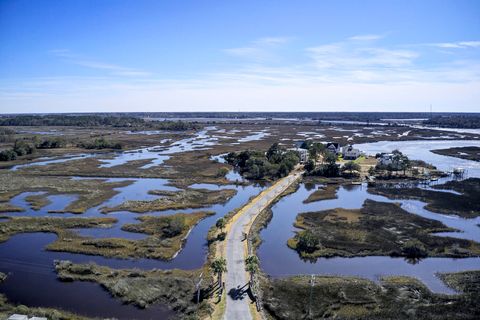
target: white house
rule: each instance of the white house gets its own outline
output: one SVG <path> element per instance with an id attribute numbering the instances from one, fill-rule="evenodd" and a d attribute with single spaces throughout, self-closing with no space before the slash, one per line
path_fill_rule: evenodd
<path id="1" fill-rule="evenodd" d="M 394 155 L 391 153 L 382 153 L 378 159 L 377 161 L 379 165 L 386 166 L 391 165 L 393 162 Z"/>
<path id="2" fill-rule="evenodd" d="M 342 154 L 344 159 L 347 160 L 354 160 L 358 158 L 361 154 L 361 151 L 358 149 L 352 147 L 354 146 L 348 145 L 342 148 Z"/>
<path id="3" fill-rule="evenodd" d="M 335 155 L 339 155 L 337 154 L 341 153 L 341 147 L 339 143 L 327 143 L 326 148 L 326 150 L 330 152 Z"/>
<path id="4" fill-rule="evenodd" d="M 297 152 L 300 158 L 300 163 L 306 163 L 308 160 L 308 150 L 300 148 L 290 148 L 288 150 Z"/>

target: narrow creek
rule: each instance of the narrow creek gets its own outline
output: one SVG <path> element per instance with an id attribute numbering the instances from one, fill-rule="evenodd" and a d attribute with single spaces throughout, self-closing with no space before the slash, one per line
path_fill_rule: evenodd
<path id="1" fill-rule="evenodd" d="M 49 233 L 28 233 L 15 235 L 0 245 L 0 271 L 8 274 L 8 278 L 0 287 L 0 292 L 6 295 L 10 302 L 32 306 L 53 307 L 92 317 L 127 319 L 167 319 L 175 314 L 164 305 L 158 304 L 145 309 L 140 309 L 132 305 L 127 305 L 114 298 L 98 284 L 78 281 L 68 283 L 59 281 L 53 268 L 53 260 L 70 260 L 76 263 L 92 262 L 114 268 L 165 269 L 179 268 L 188 270 L 200 268 L 206 260 L 207 248 L 206 238 L 209 228 L 214 225 L 216 220 L 232 210 L 245 204 L 251 196 L 258 194 L 264 188 L 257 185 L 241 186 L 236 184 L 221 186 L 206 184 L 194 184 L 191 188 L 204 188 L 214 190 L 229 188 L 237 190 L 237 194 L 224 204 L 218 204 L 197 209 L 173 210 L 145 213 L 154 216 L 165 215 L 181 212 L 189 213 L 201 210 L 213 211 L 217 213 L 200 221 L 191 231 L 183 248 L 175 258 L 169 261 L 150 259 L 119 259 L 68 253 L 46 251 L 45 247 L 56 239 L 56 235 Z M 196 136 L 173 143 L 167 148 L 159 150 L 152 148 L 139 149 L 135 152 L 114 153 L 109 159 L 101 159 L 103 167 L 110 167 L 120 165 L 132 160 L 153 159 L 145 168 L 161 164 L 170 154 L 209 147 L 217 143 L 218 138 L 208 133 L 216 128 L 212 127 L 198 132 Z M 86 211 L 81 217 L 105 217 L 99 209 L 105 206 L 110 207 L 118 205 L 128 200 L 152 200 L 158 197 L 148 194 L 148 190 L 179 190 L 166 184 L 170 181 L 163 179 L 135 178 L 111 178 L 106 181 L 134 181 L 131 185 L 116 189 L 119 193 L 100 205 Z M 75 214 L 67 213 L 58 214 L 48 213 L 49 210 L 61 210 L 77 199 L 77 195 L 57 195 L 49 196 L 50 204 L 38 211 L 32 210 L 24 198 L 29 195 L 42 193 L 25 192 L 10 200 L 13 205 L 21 207 L 26 211 L 7 213 L 11 216 L 30 216 L 79 217 Z M 139 223 L 136 219 L 140 214 L 123 211 L 107 214 L 119 221 L 111 228 L 76 229 L 78 233 L 85 236 L 100 237 L 120 237 L 135 240 L 144 238 L 148 235 L 123 231 L 121 227 L 128 223 Z M 46 165 L 98 155 L 92 154 L 44 160 L 14 167 L 10 170 L 18 170 L 25 166 L 38 165 Z M 227 174 L 227 178 L 233 182 L 243 180 L 238 174 L 232 171 Z M 246 136 L 256 140 L 260 138 L 254 133 Z M 72 179 L 96 179 L 94 178 L 72 177 Z M 43 291 L 39 295 L 39 288 L 49 288 Z"/>
<path id="2" fill-rule="evenodd" d="M 366 185 L 340 187 L 337 193 L 338 199 L 319 201 L 307 204 L 302 203 L 314 190 L 308 189 L 302 183 L 296 192 L 283 198 L 272 207 L 273 216 L 267 227 L 259 233 L 263 241 L 258 250 L 262 269 L 268 274 L 275 277 L 303 274 L 343 275 L 364 277 L 373 280 L 378 281 L 381 276 L 394 275 L 403 275 L 415 277 L 424 282 L 433 292 L 446 293 L 455 293 L 434 275 L 438 272 L 454 272 L 480 269 L 480 258 L 453 259 L 449 258 L 426 258 L 415 264 L 410 264 L 402 258 L 394 258 L 386 256 L 378 256 L 347 258 L 338 257 L 334 258 L 319 258 L 314 262 L 302 260 L 295 251 L 287 247 L 287 240 L 295 235 L 296 229 L 293 225 L 298 213 L 312 211 L 317 211 L 338 208 L 354 209 L 361 208 L 366 199 L 385 202 L 399 202 L 406 211 L 423 217 L 440 221 L 446 225 L 462 231 L 437 234 L 439 236 L 447 236 L 468 239 L 480 242 L 480 234 L 478 226 L 480 218 L 468 219 L 435 213 L 424 209 L 425 203 L 413 200 L 391 200 L 385 197 L 369 194 Z M 457 167 L 461 167 L 467 170 L 469 177 L 480 177 L 480 163 L 461 159 L 433 154 L 428 150 L 461 146 L 480 146 L 480 141 L 415 141 L 393 142 L 383 142 L 355 145 L 361 150 L 371 155 L 380 152 L 390 152 L 394 149 L 398 149 L 406 154 L 412 159 L 420 159 L 433 164 L 442 170 L 451 170 Z"/>
<path id="3" fill-rule="evenodd" d="M 171 262 L 151 259 L 116 259 L 76 254 L 46 251 L 44 247 L 56 239 L 54 234 L 44 233 L 18 234 L 0 245 L 0 271 L 10 275 L 0 287 L 0 292 L 5 294 L 10 301 L 31 306 L 56 307 L 88 316 L 105 317 L 115 317 L 119 319 L 168 319 L 173 313 L 161 304 L 143 310 L 130 305 L 124 305 L 96 284 L 84 282 L 63 283 L 57 280 L 53 267 L 53 259 L 64 259 L 79 263 L 94 262 L 114 268 L 167 269 L 175 268 L 196 269 L 204 264 L 206 257 L 206 237 L 208 230 L 218 218 L 246 203 L 250 197 L 259 193 L 264 187 L 254 185 L 246 186 L 197 184 L 190 187 L 211 189 L 236 188 L 237 194 L 225 204 L 219 204 L 199 209 L 174 210 L 146 213 L 150 215 L 166 215 L 178 212 L 191 212 L 199 210 L 213 210 L 216 214 L 201 221 L 193 229 L 180 253 Z M 316 263 L 304 262 L 299 258 L 297 253 L 286 246 L 286 240 L 294 234 L 293 222 L 297 213 L 310 210 L 319 210 L 336 207 L 359 208 L 366 197 L 383 201 L 390 201 L 385 198 L 368 194 L 362 185 L 352 189 L 341 188 L 338 193 L 339 198 L 306 205 L 302 203 L 313 190 L 308 190 L 302 184 L 297 192 L 282 199 L 273 208 L 274 216 L 271 222 L 261 235 L 264 242 L 259 249 L 262 268 L 273 276 L 308 273 L 355 275 L 376 279 L 388 269 L 388 274 L 410 275 L 421 279 L 433 290 L 439 292 L 452 292 L 433 275 L 439 271 L 458 271 L 480 268 L 480 258 L 462 259 L 426 259 L 412 266 L 401 259 L 382 257 L 318 259 Z M 107 166 L 119 165 L 135 159 L 159 158 L 151 163 L 158 166 L 169 154 L 200 148 L 207 148 L 217 143 L 217 138 L 209 135 L 207 130 L 192 138 L 171 144 L 167 149 L 127 153 L 114 154 L 113 158 L 101 161 Z M 169 181 L 162 179 L 120 179 L 114 178 L 109 181 L 132 180 L 133 184 L 118 189 L 119 193 L 99 206 L 90 209 L 80 217 L 105 217 L 98 210 L 104 206 L 114 206 L 128 200 L 150 200 L 156 197 L 148 194 L 148 190 L 176 190 L 166 185 Z M 23 193 L 12 199 L 12 204 L 25 208 L 25 212 L 7 214 L 14 216 L 47 216 L 66 217 L 79 216 L 71 214 L 52 214 L 47 211 L 63 209 L 76 199 L 76 195 L 60 195 L 50 196 L 51 204 L 38 211 L 31 210 L 24 199 L 29 193 Z M 131 239 L 142 239 L 146 235 L 122 231 L 121 226 L 127 223 L 139 223 L 135 218 L 140 215 L 130 212 L 117 212 L 108 214 L 120 220 L 110 229 L 77 229 L 81 235 L 97 237 L 121 237 Z M 404 208 L 410 212 L 434 218 L 465 232 L 458 235 L 478 240 L 478 232 L 469 229 L 471 224 L 463 219 L 440 215 L 423 210 L 422 203 L 411 201 L 403 204 Z M 468 168 L 470 176 L 480 176 L 480 170 L 470 161 L 447 157 L 431 159 L 406 153 L 413 158 L 422 159 L 441 167 L 438 162 L 447 161 L 448 170 L 453 165 Z M 376 152 L 382 148 L 388 151 L 397 147 L 403 151 L 402 146 L 370 144 L 370 149 L 362 148 L 365 152 Z M 226 176 L 232 181 L 241 180 L 239 174 L 232 171 Z M 424 140 L 412 146 L 412 151 L 424 148 Z M 254 132 L 249 139 L 261 139 L 262 135 Z M 474 145 L 461 141 L 456 144 Z M 39 294 L 39 288 L 48 288 Z M 55 160 L 66 161 L 71 159 Z"/>
<path id="4" fill-rule="evenodd" d="M 189 235 L 183 248 L 174 259 L 167 261 L 152 259 L 118 259 L 59 252 L 50 252 L 43 248 L 55 240 L 56 235 L 47 233 L 33 233 L 16 235 L 0 245 L 0 271 L 10 275 L 4 284 L 0 285 L 0 292 L 5 294 L 13 302 L 33 306 L 57 307 L 70 311 L 89 316 L 114 317 L 121 319 L 151 319 L 166 318 L 172 314 L 165 306 L 155 305 L 156 314 L 149 307 L 145 310 L 130 306 L 123 307 L 116 299 L 110 298 L 108 293 L 99 286 L 92 283 L 88 284 L 80 282 L 64 283 L 57 280 L 53 265 L 53 260 L 70 260 L 77 263 L 93 262 L 114 268 L 165 269 L 177 268 L 190 270 L 201 267 L 205 262 L 207 251 L 206 234 L 216 220 L 232 210 L 245 204 L 250 197 L 259 193 L 263 187 L 253 185 L 247 186 L 237 186 L 233 185 L 221 186 L 202 184 L 191 187 L 212 189 L 231 188 L 237 189 L 237 194 L 225 204 L 218 204 L 199 209 L 171 210 L 146 213 L 153 216 L 165 215 L 181 212 L 189 213 L 200 210 L 210 210 L 217 213 L 200 221 L 193 229 Z M 128 200 L 150 200 L 156 197 L 147 193 L 152 189 L 175 190 L 175 188 L 166 186 L 167 180 L 161 179 L 127 179 L 135 180 L 133 184 L 119 189 L 120 193 L 99 206 L 88 210 L 81 217 L 106 217 L 98 210 L 104 206 L 114 206 Z M 107 214 L 119 220 L 112 228 L 105 229 L 99 228 L 77 230 L 81 235 L 97 237 L 119 237 L 136 240 L 147 236 L 143 234 L 123 231 L 121 227 L 127 223 L 139 223 L 136 219 L 140 214 L 122 211 Z M 39 211 L 31 210 L 24 199 L 29 193 L 24 193 L 12 199 L 12 203 L 25 208 L 26 212 L 10 213 L 11 216 L 47 216 L 66 217 L 79 216 L 71 213 L 57 214 L 48 213 L 48 210 L 58 210 L 64 208 L 77 197 L 69 195 L 60 195 L 50 196 L 51 204 Z M 34 288 L 27 289 L 30 282 L 35 284 L 35 288 L 52 288 L 58 293 L 58 298 L 46 299 L 37 295 Z M 113 302 L 98 305 L 90 301 L 103 301 L 109 299 Z M 82 295 L 87 291 L 88 295 Z M 76 290 L 77 285 L 81 288 Z M 81 300 L 82 304 L 77 303 Z"/>

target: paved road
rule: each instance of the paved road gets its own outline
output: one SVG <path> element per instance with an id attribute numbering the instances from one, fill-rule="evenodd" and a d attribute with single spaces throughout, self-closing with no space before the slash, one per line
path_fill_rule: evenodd
<path id="1" fill-rule="evenodd" d="M 227 297 L 226 309 L 224 319 L 229 320 L 253 320 L 248 305 L 252 302 L 246 293 L 238 297 L 238 291 L 247 284 L 249 280 L 245 271 L 245 255 L 243 239 L 243 233 L 247 224 L 259 213 L 301 176 L 301 173 L 297 172 L 284 178 L 273 186 L 259 198 L 257 197 L 249 208 L 245 209 L 231 227 L 226 240 L 226 247 L 227 273 L 225 282 Z M 231 295 L 236 291 L 236 296 L 235 300 Z"/>

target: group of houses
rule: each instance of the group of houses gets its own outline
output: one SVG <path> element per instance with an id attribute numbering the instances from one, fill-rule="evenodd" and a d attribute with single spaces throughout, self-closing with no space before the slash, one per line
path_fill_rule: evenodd
<path id="1" fill-rule="evenodd" d="M 344 160 L 354 160 L 361 156 L 362 152 L 359 149 L 355 148 L 351 145 L 346 145 L 342 147 L 339 143 L 326 143 L 326 151 L 331 153 L 337 156 L 341 155 Z M 296 147 L 288 149 L 289 150 L 297 152 L 300 158 L 300 163 L 304 163 L 308 162 L 309 154 L 308 150 L 300 147 L 302 145 L 303 141 L 296 143 Z"/>
<path id="2" fill-rule="evenodd" d="M 359 149 L 355 148 L 351 145 L 347 145 L 342 147 L 339 143 L 335 143 L 331 142 L 333 143 L 327 143 L 326 148 L 327 151 L 337 156 L 342 154 L 343 159 L 346 160 L 354 160 L 361 156 L 362 153 Z"/>

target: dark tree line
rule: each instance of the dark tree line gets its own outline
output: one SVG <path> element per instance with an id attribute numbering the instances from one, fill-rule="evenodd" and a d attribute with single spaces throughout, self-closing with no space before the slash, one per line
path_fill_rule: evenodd
<path id="1" fill-rule="evenodd" d="M 435 116 L 423 122 L 426 125 L 442 127 L 461 128 L 480 128 L 480 114 L 465 114 L 463 115 L 453 115 Z"/>
<path id="2" fill-rule="evenodd" d="M 18 115 L 14 116 L 8 116 L 0 117 L 0 126 L 69 126 L 92 127 L 125 127 L 142 130 L 144 129 L 165 130 L 179 131 L 184 130 L 197 129 L 199 125 L 194 123 L 181 121 L 147 121 L 140 117 L 124 116 L 102 115 Z"/>

